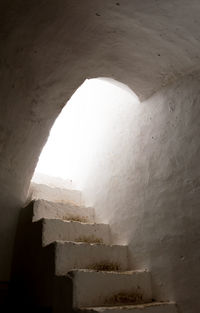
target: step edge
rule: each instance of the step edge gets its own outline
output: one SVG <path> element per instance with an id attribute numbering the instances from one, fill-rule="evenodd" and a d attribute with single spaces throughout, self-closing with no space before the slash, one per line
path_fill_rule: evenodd
<path id="1" fill-rule="evenodd" d="M 101 223 L 89 222 L 84 222 L 74 221 L 68 220 L 64 220 L 60 218 L 50 218 L 42 217 L 38 220 L 32 222 L 39 222 L 37 221 L 42 220 L 42 222 L 49 221 L 49 220 L 52 221 L 59 221 L 65 223 L 81 224 L 86 225 L 94 225 L 103 226 L 101 225 L 108 227 L 110 227 L 110 225 L 105 223 Z"/>
<path id="2" fill-rule="evenodd" d="M 33 201 L 35 205 L 35 203 L 44 202 L 56 205 L 65 205 L 70 204 L 72 206 L 77 207 L 82 209 L 82 208 L 84 209 L 85 208 L 93 210 L 95 210 L 95 208 L 94 207 L 81 205 L 75 203 L 71 203 L 69 199 L 69 202 L 64 202 L 60 201 L 62 202 L 54 201 L 49 201 L 45 199 L 34 199 L 31 201 Z"/>
<path id="3" fill-rule="evenodd" d="M 151 302 L 142 304 L 138 304 L 130 305 L 132 304 L 126 305 L 118 305 L 120 306 L 115 305 L 107 306 L 89 307 L 82 307 L 76 308 L 81 311 L 84 310 L 88 311 L 91 310 L 109 310 L 118 309 L 116 310 L 123 309 L 128 309 L 128 310 L 132 309 L 141 308 L 141 309 L 147 307 L 153 307 L 165 305 L 165 306 L 170 305 L 176 306 L 176 302 L 172 301 L 158 301 L 154 302 Z"/>
<path id="4" fill-rule="evenodd" d="M 98 246 L 114 247 L 121 247 L 128 248 L 128 245 L 122 245 L 112 244 L 108 245 L 110 244 L 98 243 L 92 243 L 80 242 L 68 241 L 56 240 L 52 242 L 52 244 L 59 245 L 69 244 L 70 243 L 74 245 L 80 245 L 95 246 L 93 245 Z"/>
<path id="5" fill-rule="evenodd" d="M 151 272 L 150 271 L 145 269 L 146 270 L 131 270 L 123 271 L 125 270 L 119 271 L 121 270 L 117 271 L 108 271 L 88 269 L 73 269 L 68 272 L 68 275 L 75 274 L 80 272 L 89 273 L 102 273 L 100 272 L 104 273 L 120 275 L 127 275 L 140 274 L 144 273 L 147 274 L 151 274 Z"/>

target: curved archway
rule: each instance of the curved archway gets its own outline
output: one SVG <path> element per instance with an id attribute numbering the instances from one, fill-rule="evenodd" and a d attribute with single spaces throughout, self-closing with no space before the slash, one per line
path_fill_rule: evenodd
<path id="1" fill-rule="evenodd" d="M 87 186 L 91 176 L 98 175 L 99 171 L 102 171 L 102 165 L 111 160 L 114 154 L 121 153 L 120 142 L 127 134 L 127 130 L 129 129 L 130 117 L 136 106 L 139 102 L 138 98 L 130 88 L 122 83 L 110 78 L 102 78 L 86 79 L 73 95 L 56 120 L 53 126 L 48 140 L 40 156 L 32 181 L 38 183 L 43 183 L 55 187 L 84 189 Z M 107 175 L 112 176 L 112 172 L 115 171 L 112 164 L 112 169 L 108 171 Z M 105 179 L 101 176 L 101 180 Z M 120 171 L 120 166 L 117 170 Z"/>

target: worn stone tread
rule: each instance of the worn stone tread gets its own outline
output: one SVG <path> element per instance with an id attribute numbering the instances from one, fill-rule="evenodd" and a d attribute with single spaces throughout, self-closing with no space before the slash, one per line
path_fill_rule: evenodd
<path id="1" fill-rule="evenodd" d="M 82 307 L 77 310 L 77 312 L 86 313 L 94 312 L 105 313 L 118 313 L 116 312 L 124 313 L 128 312 L 133 313 L 139 313 L 143 312 L 148 313 L 177 313 L 177 307 L 175 303 L 173 302 L 153 302 L 151 303 L 142 304 L 134 305 L 112 306 L 91 307 Z"/>
<path id="2" fill-rule="evenodd" d="M 58 244 L 63 245 L 67 244 L 78 245 L 76 246 L 81 245 L 90 245 L 88 246 L 92 245 L 91 246 L 95 245 L 99 246 L 112 247 L 122 247 L 126 248 L 129 246 L 125 245 L 113 244 L 95 243 L 80 242 L 68 241 L 58 240 L 54 240 L 56 241 L 52 242 L 52 244 Z"/>
<path id="3" fill-rule="evenodd" d="M 78 220 L 88 222 L 94 223 L 94 214 L 95 216 L 94 208 L 90 207 L 87 207 L 70 202 L 62 202 L 48 201 L 43 199 L 39 199 L 34 201 L 33 220 L 33 222 L 37 221 L 43 218 L 49 218 L 56 219 L 58 218 L 64 220 L 74 220 L 74 218 L 78 218 Z"/>
<path id="4" fill-rule="evenodd" d="M 101 273 L 103 274 L 126 275 L 130 275 L 138 273 L 151 273 L 147 270 L 116 270 L 118 271 L 102 270 L 86 269 L 75 269 L 70 271 L 69 270 L 68 275 L 73 275 L 73 273 L 80 272 L 92 273 L 92 272 L 96 273 L 97 272 L 101 274 Z"/>
<path id="5" fill-rule="evenodd" d="M 108 225 L 109 227 L 109 224 L 104 223 L 88 222 L 77 221 L 71 220 L 63 220 L 62 218 L 58 217 L 53 218 L 43 217 L 45 218 L 41 218 L 40 220 L 45 221 L 45 220 L 50 221 L 48 220 L 53 221 L 59 221 L 65 223 L 72 223 L 91 225 Z"/>
<path id="6" fill-rule="evenodd" d="M 146 271 L 134 271 L 114 272 L 78 270 L 74 270 L 69 273 L 73 280 L 73 301 L 74 307 L 88 307 L 93 306 L 95 307 L 109 305 L 114 305 L 140 303 L 146 303 L 152 301 L 151 277 L 150 272 Z M 89 293 L 89 297 L 87 296 Z"/>
<path id="7" fill-rule="evenodd" d="M 57 240 L 51 244 L 55 246 L 56 256 L 56 275 L 64 275 L 71 270 L 76 269 L 91 269 L 94 264 L 105 262 L 108 263 L 114 263 L 118 264 L 121 270 L 128 270 L 128 247 L 125 245 L 113 245 L 97 243 L 76 242 L 70 241 L 63 241 Z"/>
<path id="8" fill-rule="evenodd" d="M 42 218 L 43 232 L 43 244 L 44 246 L 56 240 L 70 241 L 79 242 L 87 242 L 87 241 L 99 243 L 110 244 L 111 242 L 111 237 L 109 224 L 97 223 L 90 223 L 78 221 L 72 221 L 64 220 L 57 218 Z"/>

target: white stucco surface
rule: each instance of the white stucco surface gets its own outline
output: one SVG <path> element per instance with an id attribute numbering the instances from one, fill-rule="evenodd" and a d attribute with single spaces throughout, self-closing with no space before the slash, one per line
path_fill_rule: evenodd
<path id="1" fill-rule="evenodd" d="M 155 94 L 152 98 L 138 106 L 133 114 L 132 130 L 127 133 L 127 141 L 120 141 L 123 152 L 114 155 L 115 164 L 122 169 L 121 174 L 116 173 L 99 188 L 95 182 L 94 187 L 88 186 L 88 193 L 95 195 L 92 199 L 99 212 L 99 219 L 110 222 L 117 241 L 129 243 L 132 253 L 132 261 L 135 268 L 144 265 L 151 269 L 156 292 L 163 298 L 176 300 L 182 313 L 195 313 L 200 311 L 199 290 L 199 236 L 199 79 L 192 74 L 200 69 L 200 18 L 200 7 L 199 0 L 161 0 L 157 1 L 145 0 L 124 0 L 119 2 L 103 0 L 35 1 L 18 0 L 14 1 L 1 0 L 0 5 L 0 27 L 1 53 L 0 95 L 1 101 L 0 114 L 0 281 L 9 281 L 13 249 L 19 212 L 25 202 L 28 188 L 40 153 L 47 139 L 51 126 L 67 101 L 86 78 L 99 77 L 110 77 L 128 85 L 143 100 L 147 99 L 163 86 L 172 85 Z M 99 189 L 99 195 L 94 191 Z"/>
<path id="2" fill-rule="evenodd" d="M 72 181 L 73 180 L 67 179 L 61 179 L 60 177 L 56 177 L 50 176 L 46 174 L 37 172 L 35 171 L 33 176 L 32 178 L 32 182 L 36 184 L 40 184 L 48 186 L 54 188 L 58 188 L 71 190 L 75 189 L 75 187 Z"/>
<path id="3" fill-rule="evenodd" d="M 71 221 L 65 221 L 58 219 L 44 219 L 43 222 L 42 241 L 44 246 L 56 240 L 81 242 L 83 241 L 96 242 L 100 242 L 106 244 L 111 244 L 111 239 L 110 228 L 108 224 L 95 224 L 97 223 L 91 224 L 86 223 Z"/>
<path id="4" fill-rule="evenodd" d="M 77 219 L 84 222 L 89 222 L 93 223 L 94 221 L 94 210 L 93 208 L 80 206 L 70 202 L 66 202 L 61 203 L 57 202 L 52 202 L 44 200 L 35 200 L 34 203 L 34 210 L 33 221 L 36 221 L 43 218 L 56 219 L 56 218 L 60 219 L 67 220 Z"/>
<path id="5" fill-rule="evenodd" d="M 83 269 L 92 268 L 92 267 L 102 263 L 109 264 L 117 264 L 121 270 L 125 270 L 129 269 L 128 255 L 128 251 L 127 246 L 119 245 L 109 245 L 99 244 L 83 243 L 67 242 L 57 241 L 55 244 L 56 254 L 55 252 L 56 257 L 55 261 L 56 267 L 56 275 L 65 275 L 69 271 L 75 269 Z"/>
<path id="6" fill-rule="evenodd" d="M 199 187 L 200 125 L 199 121 L 200 111 L 199 75 L 186 77 L 160 91 L 146 101 L 134 106 L 131 113 L 122 119 L 123 123 L 117 129 L 121 136 L 116 136 L 115 148 L 112 147 L 113 158 L 105 158 L 101 167 L 96 159 L 95 177 L 89 175 L 88 184 L 85 188 L 85 198 L 91 201 L 96 210 L 96 216 L 99 221 L 109 223 L 116 243 L 128 244 L 131 257 L 132 268 L 148 268 L 152 273 L 155 295 L 157 299 L 168 300 L 175 300 L 183 312 L 195 312 L 200 306 L 198 289 L 200 273 L 198 262 L 200 255 L 199 246 L 200 242 Z M 128 132 L 124 131 L 128 124 Z"/>
<path id="7" fill-rule="evenodd" d="M 61 203 L 70 202 L 75 205 L 79 205 L 84 204 L 81 193 L 80 191 L 73 189 L 68 189 L 63 186 L 59 189 L 59 185 L 57 186 L 48 185 L 51 183 L 49 182 L 48 184 L 31 182 L 31 184 L 28 193 L 27 202 L 34 200 L 40 199 L 55 202 Z"/>
<path id="8" fill-rule="evenodd" d="M 130 296 L 134 297 L 135 296 L 141 297 L 142 301 L 147 302 L 151 302 L 152 297 L 151 278 L 150 273 L 143 271 L 116 272 L 101 272 L 82 270 L 76 270 L 68 274 L 72 276 L 73 282 L 73 306 L 76 308 L 92 306 L 114 305 L 116 304 L 113 297 L 121 294 L 125 294 L 130 297 Z"/>

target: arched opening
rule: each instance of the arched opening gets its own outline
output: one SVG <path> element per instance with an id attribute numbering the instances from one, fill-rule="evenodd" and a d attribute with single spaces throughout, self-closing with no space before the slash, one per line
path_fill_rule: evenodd
<path id="1" fill-rule="evenodd" d="M 130 143 L 128 141 L 133 113 L 139 102 L 138 98 L 128 86 L 109 78 L 97 78 L 93 79 L 86 79 L 73 95 L 56 120 L 52 128 L 47 142 L 43 149 L 33 177 L 32 181 L 37 183 L 50 185 L 52 187 L 58 187 L 72 189 L 78 189 L 84 192 L 89 187 L 93 180 L 91 177 L 98 179 L 99 184 L 103 185 L 105 180 L 111 180 L 123 170 L 124 164 L 122 157 L 118 158 L 119 154 L 126 156 L 127 148 Z M 94 200 L 91 194 L 85 193 L 85 200 L 88 204 L 93 205 Z"/>

